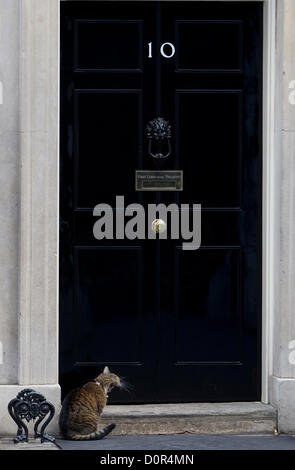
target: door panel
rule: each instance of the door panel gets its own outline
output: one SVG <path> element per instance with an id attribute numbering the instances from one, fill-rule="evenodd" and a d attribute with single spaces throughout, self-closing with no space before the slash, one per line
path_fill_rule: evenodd
<path id="1" fill-rule="evenodd" d="M 142 25 L 141 21 L 131 20 L 85 20 L 78 20 L 74 22 L 75 30 L 74 40 L 75 42 L 75 68 L 86 71 L 89 70 L 101 71 L 108 70 L 112 71 L 117 70 L 121 71 L 124 69 L 127 71 L 142 69 L 142 50 L 141 46 Z"/>
<path id="2" fill-rule="evenodd" d="M 75 162 L 77 195 L 76 208 L 94 208 L 99 201 L 112 201 L 115 187 L 118 195 L 125 194 L 125 187 L 134 189 L 134 175 L 130 172 L 129 167 L 138 167 L 140 157 L 138 150 L 141 139 L 139 124 L 140 120 L 142 101 L 140 90 L 126 89 L 92 89 L 88 90 L 75 90 L 74 98 L 75 102 L 75 119 L 74 132 L 76 143 Z M 101 170 L 103 166 L 105 176 L 101 177 Z M 117 154 L 121 158 L 116 158 Z"/>
<path id="3" fill-rule="evenodd" d="M 110 2 L 76 1 L 61 3 L 61 61 L 60 312 L 60 382 L 63 394 L 97 375 L 105 365 L 127 379 L 132 387 L 129 392 L 113 391 L 110 398 L 111 403 L 194 402 L 260 400 L 261 256 L 262 16 L 262 2 Z M 113 239 L 96 240 L 93 235 L 93 208 L 101 202 L 112 206 L 115 234 L 118 219 L 124 215 L 124 207 L 116 207 L 115 196 L 124 196 L 124 204 L 141 203 L 146 211 L 150 203 L 202 204 L 202 244 L 197 251 L 183 251 L 182 240 L 139 239 L 129 240 L 123 235 Z M 135 191 L 135 170 L 183 170 L 183 191 Z M 145 130 L 148 122 L 159 115 L 172 123 L 171 156 L 158 163 L 149 156 Z M 175 54 L 168 59 L 159 50 L 166 41 L 175 46 Z"/>
<path id="4" fill-rule="evenodd" d="M 184 173 L 184 188 L 182 196 L 183 200 L 193 201 L 202 200 L 202 206 L 211 207 L 240 207 L 240 154 L 242 115 L 242 97 L 241 90 L 176 90 L 176 124 L 178 131 L 178 151 Z M 194 166 L 195 172 L 190 172 L 192 160 L 195 160 Z M 195 119 L 187 119 L 188 116 L 192 117 L 195 113 Z"/>
<path id="5" fill-rule="evenodd" d="M 217 71 L 240 71 L 242 66 L 243 54 L 242 46 L 243 36 L 242 29 L 243 25 L 242 21 L 236 20 L 227 21 L 225 20 L 209 21 L 204 19 L 200 21 L 194 20 L 176 21 L 176 43 L 178 52 L 176 66 L 177 71 Z"/>
<path id="6" fill-rule="evenodd" d="M 109 246 L 92 249 L 77 246 L 75 251 L 76 257 L 76 312 L 77 318 L 76 331 L 77 363 L 92 363 L 115 362 L 117 358 L 117 353 L 120 349 L 120 357 L 122 362 L 141 362 L 141 345 L 142 290 L 142 259 L 140 247 L 127 247 Z"/>
<path id="7" fill-rule="evenodd" d="M 178 270 L 175 270 L 176 277 L 175 281 L 176 293 L 176 327 L 175 363 L 188 362 L 222 362 L 226 361 L 241 362 L 241 308 L 239 295 L 240 253 L 238 249 L 223 249 L 209 248 L 198 250 L 192 253 L 180 249 L 176 251 Z M 207 343 L 204 348 L 203 337 L 207 338 Z"/>

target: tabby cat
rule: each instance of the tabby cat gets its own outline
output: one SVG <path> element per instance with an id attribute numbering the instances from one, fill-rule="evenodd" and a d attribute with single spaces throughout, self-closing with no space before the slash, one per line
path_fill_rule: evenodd
<path id="1" fill-rule="evenodd" d="M 74 440 L 97 440 L 101 439 L 110 433 L 114 428 L 116 424 L 112 424 L 98 431 L 98 425 L 100 417 L 107 402 L 108 394 L 114 387 L 121 387 L 122 385 L 118 376 L 110 372 L 109 368 L 105 367 L 103 371 L 97 378 L 81 387 L 71 391 L 65 398 L 63 402 L 59 419 L 59 424 L 62 435 L 65 439 Z"/>

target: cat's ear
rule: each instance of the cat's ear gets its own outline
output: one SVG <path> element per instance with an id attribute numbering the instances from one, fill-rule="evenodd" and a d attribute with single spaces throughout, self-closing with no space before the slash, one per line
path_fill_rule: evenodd
<path id="1" fill-rule="evenodd" d="M 109 370 L 108 366 L 105 366 L 104 370 L 103 371 L 104 374 L 110 374 L 110 370 Z"/>

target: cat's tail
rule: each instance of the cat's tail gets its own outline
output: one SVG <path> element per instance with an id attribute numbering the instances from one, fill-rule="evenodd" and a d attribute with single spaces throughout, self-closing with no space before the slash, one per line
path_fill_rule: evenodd
<path id="1" fill-rule="evenodd" d="M 98 440 L 102 439 L 106 436 L 114 429 L 116 425 L 115 424 L 111 424 L 100 430 L 92 433 L 83 435 L 84 434 L 76 434 L 72 433 L 68 434 L 68 438 L 71 440 Z"/>

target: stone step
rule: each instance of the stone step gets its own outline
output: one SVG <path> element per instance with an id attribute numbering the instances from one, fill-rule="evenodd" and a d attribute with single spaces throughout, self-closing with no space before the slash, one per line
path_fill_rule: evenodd
<path id="1" fill-rule="evenodd" d="M 123 405 L 108 405 L 106 406 L 101 419 L 101 426 L 105 426 L 112 423 L 116 423 L 116 427 L 111 433 L 115 435 L 150 434 L 172 434 L 188 432 L 198 434 L 266 434 L 273 433 L 277 426 L 277 411 L 270 405 L 259 402 L 238 402 L 234 403 L 201 403 L 167 404 Z"/>

